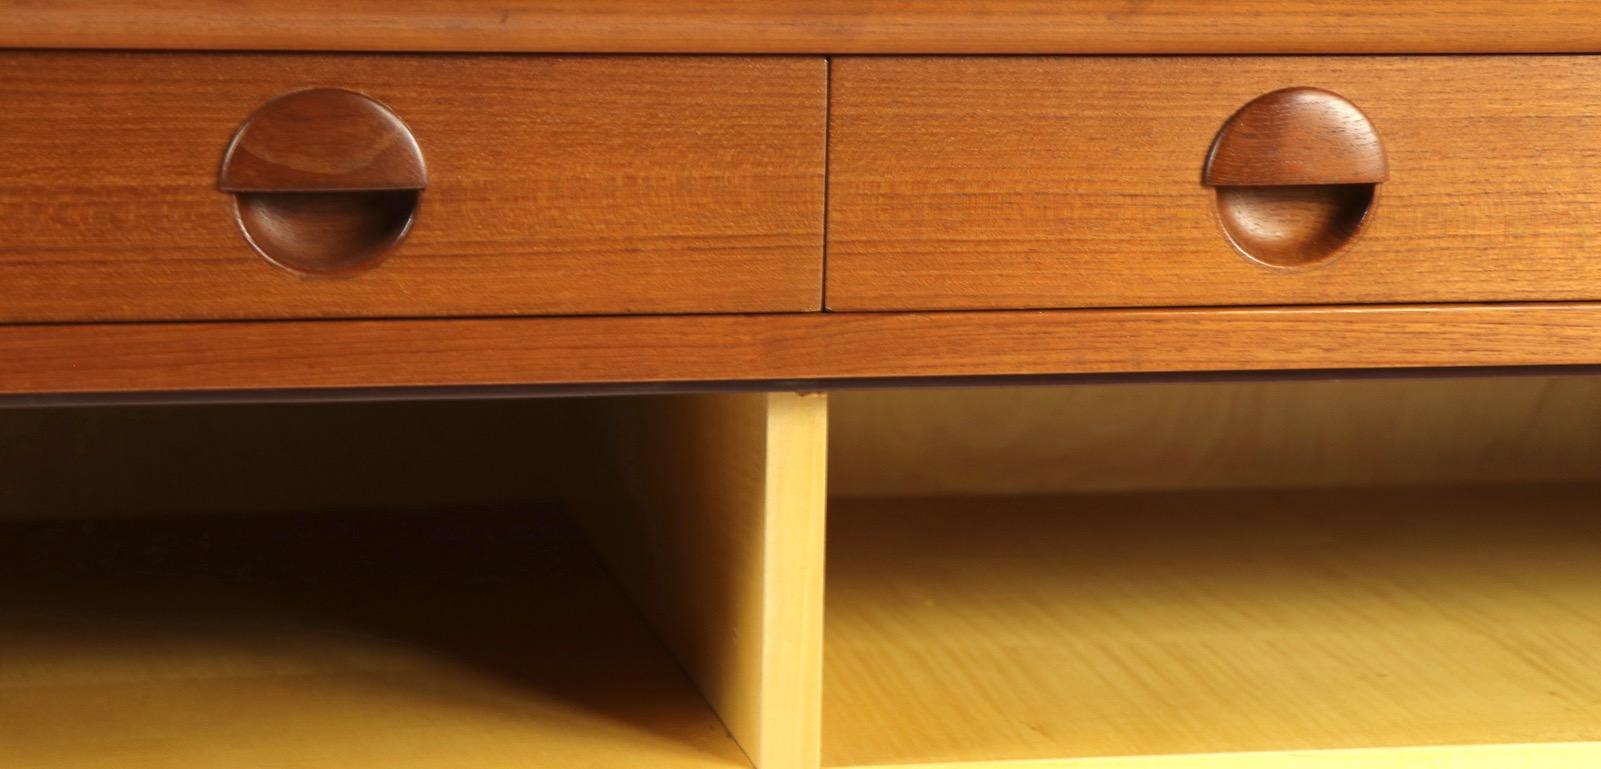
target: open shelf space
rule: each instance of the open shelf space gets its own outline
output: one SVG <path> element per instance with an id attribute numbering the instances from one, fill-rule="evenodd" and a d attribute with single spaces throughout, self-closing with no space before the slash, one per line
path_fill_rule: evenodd
<path id="1" fill-rule="evenodd" d="M 1098 765 L 1096 757 L 1171 756 L 1171 765 L 1230 766 L 1203 754 L 1497 744 L 1568 743 L 1601 740 L 1601 485 L 1528 485 L 837 499 L 831 504 L 825 634 L 824 765 L 836 767 L 1058 759 L 1064 765 Z M 1555 745 L 1549 750 L 1601 762 L 1600 745 Z"/>
<path id="2" fill-rule="evenodd" d="M 448 769 L 515 767 L 749 767 L 744 754 L 572 525 L 548 510 L 410 512 L 0 521 L 0 764 L 33 769 L 212 767 Z"/>
<path id="3" fill-rule="evenodd" d="M 827 400 L 819 394 L 710 393 L 650 396 L 351 403 L 283 403 L 0 410 L 0 769 L 168 769 L 193 766 L 262 769 L 708 768 L 817 769 Z"/>

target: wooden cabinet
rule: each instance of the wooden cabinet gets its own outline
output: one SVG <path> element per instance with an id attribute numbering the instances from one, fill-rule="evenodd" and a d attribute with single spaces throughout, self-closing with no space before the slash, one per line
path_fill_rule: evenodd
<path id="1" fill-rule="evenodd" d="M 832 64 L 827 304 L 834 311 L 1527 301 L 1601 299 L 1601 157 L 1591 150 L 1601 139 L 1601 58 L 1564 56 L 1231 58 L 839 57 Z M 1291 87 L 1323 88 L 1347 100 L 1368 117 L 1388 159 L 1387 179 L 1352 200 L 1339 188 L 1300 187 L 1231 189 L 1202 183 L 1208 152 L 1230 116 L 1261 95 Z M 1292 241 L 1308 226 L 1308 243 L 1289 242 L 1281 258 L 1249 258 L 1231 242 L 1219 219 Z M 1348 226 L 1336 247 L 1319 253 L 1316 228 Z"/>
<path id="2" fill-rule="evenodd" d="M 1601 766 L 1601 7 L 1582 0 L 1226 0 L 943 0 L 843 3 L 634 0 L 511 4 L 474 0 L 282 0 L 0 0 L 0 365 L 0 769 L 111 767 L 847 769 L 1568 769 Z"/>
<path id="3" fill-rule="evenodd" d="M 0 321 L 52 321 L 800 311 L 818 309 L 821 280 L 825 65 L 821 58 L 438 56 L 56 52 L 4 52 L 0 65 Z M 235 196 L 219 189 L 219 170 L 232 135 L 254 111 L 277 96 L 314 87 L 346 88 L 379 101 L 409 127 L 426 166 L 427 180 L 405 237 L 377 267 L 343 277 L 310 277 L 273 266 L 251 248 L 236 222 Z M 349 126 L 332 121 L 309 129 L 323 142 Z M 281 208 L 269 214 L 269 226 L 298 227 Z"/>

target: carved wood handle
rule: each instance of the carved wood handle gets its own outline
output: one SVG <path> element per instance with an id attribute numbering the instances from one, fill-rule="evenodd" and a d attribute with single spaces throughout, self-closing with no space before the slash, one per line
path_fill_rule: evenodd
<path id="1" fill-rule="evenodd" d="M 1203 183 L 1210 186 L 1298 186 L 1383 183 L 1388 177 L 1388 165 L 1382 143 L 1371 122 L 1353 103 L 1334 93 L 1315 88 L 1297 87 L 1270 92 L 1249 102 L 1228 120 L 1212 144 L 1203 173 Z"/>
<path id="2" fill-rule="evenodd" d="M 270 101 L 248 117 L 235 134 L 225 154 L 218 186 L 226 192 L 310 192 L 419 190 L 428 186 L 423 156 L 409 128 L 388 107 L 365 95 L 342 89 L 323 88 L 290 93 Z"/>
<path id="3" fill-rule="evenodd" d="M 237 223 L 247 242 L 269 262 L 304 276 L 350 275 L 376 266 L 409 232 L 427 176 L 423 156 L 410 130 L 388 107 L 365 95 L 341 89 L 324 88 L 295 92 L 273 99 L 250 115 L 236 132 L 224 155 L 218 187 L 234 196 Z"/>

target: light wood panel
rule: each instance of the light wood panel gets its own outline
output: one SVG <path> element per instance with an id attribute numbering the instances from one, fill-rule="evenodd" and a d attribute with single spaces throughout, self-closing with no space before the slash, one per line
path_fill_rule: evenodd
<path id="1" fill-rule="evenodd" d="M 1053 493 L 1128 490 L 1601 480 L 1601 376 L 1519 377 L 1250 382 L 1194 382 L 1041 387 L 944 388 L 840 391 L 832 397 L 831 492 L 843 496 Z"/>
<path id="2" fill-rule="evenodd" d="M 326 5 L 308 0 L 244 6 L 219 0 L 59 0 L 50 3 L 4 0 L 0 10 L 11 22 L 0 29 L 0 45 L 35 47 L 240 48 L 255 49 L 708 52 L 1015 53 L 1091 53 L 1520 52 L 1601 50 L 1601 10 L 1586 0 L 1407 0 L 1350 0 L 1336 5 L 1316 0 L 1231 0 L 1226 3 L 1198 3 L 1191 0 L 1073 0 L 923 0 L 915 3 L 862 0 L 742 2 L 738 0 L 598 0 L 510 5 L 479 0 L 415 0 L 402 4 L 355 0 L 342 4 L 334 25 Z"/>
<path id="3" fill-rule="evenodd" d="M 818 762 L 822 650 L 823 542 L 827 416 L 825 396 L 781 393 L 677 396 L 599 400 L 577 423 L 595 443 L 574 472 L 576 511 L 610 566 L 672 648 L 745 751 L 761 769 L 812 769 Z"/>
<path id="4" fill-rule="evenodd" d="M 1485 745 L 1336 750 L 1330 751 L 1290 751 L 1189 755 L 1118 757 L 1030 761 L 967 761 L 951 763 L 876 765 L 880 769 L 946 769 L 959 766 L 965 769 L 1418 769 L 1502 769 L 1511 765 L 1525 769 L 1568 769 L 1595 761 L 1599 750 L 1594 743 L 1547 743 L 1509 746 Z"/>
<path id="5" fill-rule="evenodd" d="M 827 305 L 835 310 L 889 310 L 1553 300 L 1601 297 L 1594 222 L 1601 220 L 1601 157 L 1589 150 L 1601 139 L 1601 119 L 1589 105 L 1601 100 L 1601 58 L 1550 57 L 1393 57 L 1097 58 L 845 57 L 832 61 Z M 1219 229 L 1210 190 L 1201 184 L 1202 166 L 1216 134 L 1233 113 L 1258 95 L 1292 86 L 1326 88 L 1350 100 L 1373 121 L 1388 156 L 1390 173 L 1360 234 L 1338 257 L 1298 269 L 1273 269 L 1240 256 Z"/>
<path id="6" fill-rule="evenodd" d="M 1584 485 L 1351 491 L 1086 495 L 1057 497 L 835 500 L 831 510 L 824 711 L 825 766 L 908 765 L 1041 759 L 1041 766 L 1076 766 L 1070 758 L 1283 751 L 1239 766 L 1341 765 L 1339 755 L 1316 760 L 1296 751 L 1486 744 L 1590 743 L 1550 748 L 1367 753 L 1356 765 L 1389 766 L 1435 757 L 1448 766 L 1485 766 L 1491 759 L 1594 762 L 1601 756 L 1601 560 L 1600 486 Z M 1086 760 L 1085 766 L 1234 766 L 1221 756 L 1138 761 Z"/>
<path id="7" fill-rule="evenodd" d="M 576 532 L 533 509 L 490 512 L 452 509 L 423 513 L 399 511 L 367 515 L 6 523 L 0 530 L 0 755 L 8 766 L 54 769 L 113 766 L 140 769 L 187 766 L 438 769 L 556 766 L 595 769 L 628 766 L 686 769 L 749 766 L 742 753 Z"/>
<path id="8" fill-rule="evenodd" d="M 792 311 L 817 309 L 820 302 L 826 72 L 822 58 L 390 56 L 0 52 L 0 102 L 0 321 Z M 217 190 L 221 155 L 235 129 L 262 103 L 286 92 L 320 86 L 354 89 L 386 103 L 410 126 L 427 164 L 429 182 L 408 237 L 378 268 L 344 279 L 307 279 L 274 267 L 252 250 L 236 227 L 233 197 Z"/>
<path id="9" fill-rule="evenodd" d="M 1601 305 L 1575 303 L 1543 305 L 880 314 L 238 323 L 0 326 L 0 393 L 202 393 L 236 389 L 325 388 L 374 394 L 397 387 L 749 382 L 829 379 L 1435 367 L 1601 365 Z"/>

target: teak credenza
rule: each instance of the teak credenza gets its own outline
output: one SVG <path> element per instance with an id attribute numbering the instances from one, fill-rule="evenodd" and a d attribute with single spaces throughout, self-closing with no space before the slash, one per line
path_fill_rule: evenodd
<path id="1" fill-rule="evenodd" d="M 248 3 L 0 0 L 0 768 L 510 769 L 514 767 L 1004 768 L 1569 767 L 1601 766 L 1601 149 L 1601 7 L 1586 2 L 970 1 L 767 3 L 596 0 L 586 3 Z"/>

